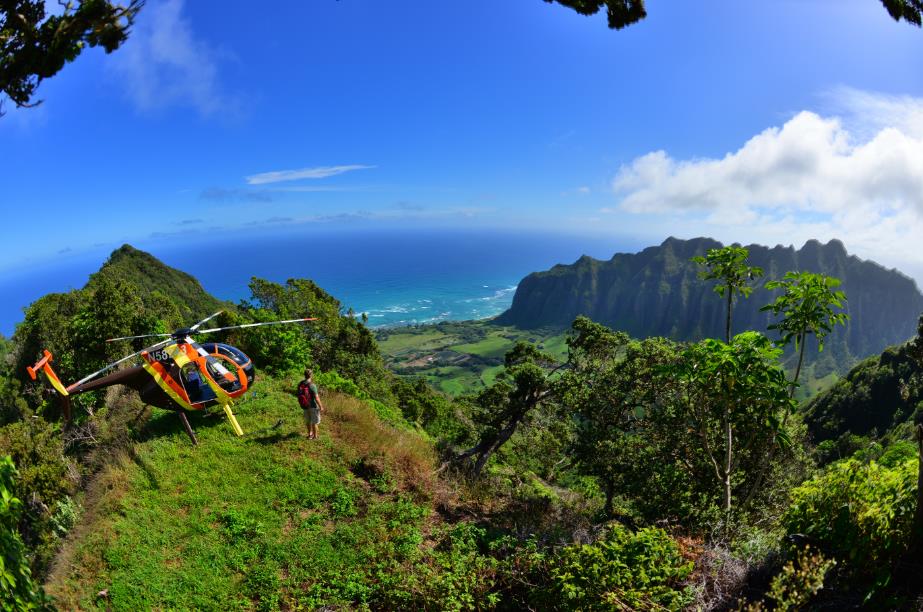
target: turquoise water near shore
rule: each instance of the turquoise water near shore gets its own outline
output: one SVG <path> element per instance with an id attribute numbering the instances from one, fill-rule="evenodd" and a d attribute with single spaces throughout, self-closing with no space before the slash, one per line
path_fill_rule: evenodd
<path id="1" fill-rule="evenodd" d="M 616 251 L 636 250 L 640 245 L 619 237 L 595 237 L 496 231 L 325 230 L 283 230 L 273 234 L 170 238 L 133 244 L 167 263 L 200 279 L 205 289 L 217 297 L 235 302 L 249 297 L 248 282 L 252 275 L 282 283 L 289 278 L 310 278 L 355 312 L 368 314 L 368 325 L 375 327 L 485 318 L 497 315 L 510 306 L 517 283 L 530 272 L 546 269 L 557 263 L 571 263 L 584 254 L 608 260 Z M 68 256 L 0 277 L 0 333 L 9 336 L 22 317 L 22 309 L 43 294 L 80 288 L 118 244 L 96 252 Z"/>

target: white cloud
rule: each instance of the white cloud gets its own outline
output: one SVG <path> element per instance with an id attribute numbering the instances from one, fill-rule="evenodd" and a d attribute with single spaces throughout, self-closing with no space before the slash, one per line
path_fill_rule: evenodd
<path id="1" fill-rule="evenodd" d="M 767 244 L 796 243 L 811 238 L 841 238 L 850 250 L 886 264 L 923 270 L 923 250 L 917 245 L 923 233 L 923 99 L 882 95 L 842 88 L 832 94 L 839 115 L 826 117 L 809 111 L 800 112 L 780 127 L 770 127 L 720 159 L 675 160 L 666 151 L 656 151 L 639 157 L 620 168 L 611 184 L 620 202 L 615 210 L 661 219 L 669 215 L 681 227 L 739 242 L 755 241 Z"/>
<path id="2" fill-rule="evenodd" d="M 848 128 L 858 137 L 865 140 L 870 140 L 874 133 L 886 127 L 896 128 L 917 138 L 923 138 L 923 100 L 910 96 L 888 95 L 869 92 L 846 87 L 841 87 L 833 90 L 826 96 L 832 113 L 843 117 Z"/>
<path id="3" fill-rule="evenodd" d="M 375 168 L 375 166 L 361 165 L 355 164 L 353 165 L 327 166 L 289 170 L 266 172 L 245 177 L 248 184 L 254 185 L 306 179 L 319 179 L 334 176 L 348 172 L 358 170 Z"/>
<path id="4" fill-rule="evenodd" d="M 223 92 L 218 78 L 217 51 L 195 36 L 189 20 L 183 14 L 184 0 L 163 0 L 158 2 L 149 1 L 142 10 L 127 42 L 112 58 L 112 65 L 124 82 L 128 96 L 141 111 L 149 112 L 176 105 L 193 107 L 205 116 L 220 112 L 237 112 L 238 101 Z"/>

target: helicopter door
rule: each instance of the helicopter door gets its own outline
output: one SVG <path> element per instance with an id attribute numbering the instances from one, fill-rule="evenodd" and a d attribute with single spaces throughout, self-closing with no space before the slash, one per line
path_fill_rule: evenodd
<path id="1" fill-rule="evenodd" d="M 182 369 L 180 379 L 183 386 L 189 398 L 191 403 L 199 403 L 216 398 L 215 394 L 204 380 L 195 363 L 187 363 Z"/>

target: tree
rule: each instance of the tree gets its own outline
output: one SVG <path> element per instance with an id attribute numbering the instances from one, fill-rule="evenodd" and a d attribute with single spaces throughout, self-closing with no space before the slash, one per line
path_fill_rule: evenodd
<path id="1" fill-rule="evenodd" d="M 683 445 L 690 465 L 705 463 L 720 484 L 723 511 L 730 514 L 735 490 L 746 495 L 746 500 L 767 458 L 761 451 L 767 443 L 783 433 L 781 416 L 790 410 L 792 401 L 786 394 L 787 381 L 776 361 L 782 350 L 773 347 L 768 338 L 757 332 L 750 331 L 735 336 L 730 344 L 712 339 L 707 339 L 688 348 L 666 374 L 676 381 L 675 391 L 661 401 L 671 405 L 678 423 L 686 423 L 692 434 L 691 439 L 676 442 Z"/>
<path id="2" fill-rule="evenodd" d="M 644 19 L 647 15 L 643 0 L 543 0 L 548 3 L 555 2 L 573 9 L 583 15 L 594 15 L 604 7 L 606 8 L 609 28 L 614 29 L 620 29 Z"/>
<path id="3" fill-rule="evenodd" d="M 342 304 L 309 279 L 290 279 L 283 285 L 253 277 L 250 284 L 252 299 L 241 304 L 242 315 L 262 321 L 314 316 L 317 320 L 304 325 L 290 328 L 268 327 L 236 332 L 233 338 L 246 352 L 272 359 L 273 354 L 266 342 L 291 342 L 281 337 L 295 333 L 309 346 L 313 365 L 325 371 L 334 370 L 357 381 L 367 373 L 377 375 L 381 370 L 381 358 L 373 335 L 360 320 L 344 314 Z M 274 367 L 279 371 L 303 368 L 305 364 L 292 362 L 287 364 L 279 362 Z"/>
<path id="4" fill-rule="evenodd" d="M 918 447 L 918 465 L 917 484 L 916 507 L 913 522 L 911 551 L 918 554 L 923 548 L 923 414 L 918 414 L 915 423 L 915 435 Z M 911 352 L 918 364 L 921 372 L 923 372 L 923 315 L 921 315 L 918 322 L 918 334 L 911 345 Z"/>
<path id="5" fill-rule="evenodd" d="M 839 324 L 844 325 L 849 318 L 848 314 L 835 311 L 843 308 L 847 298 L 844 293 L 835 289 L 841 284 L 839 279 L 820 274 L 805 272 L 789 272 L 780 280 L 767 281 L 766 289 L 782 289 L 783 291 L 772 303 L 761 308 L 764 311 L 771 311 L 773 315 L 782 316 L 781 320 L 768 326 L 781 334 L 780 344 L 784 346 L 794 341 L 795 350 L 800 352 L 794 377 L 791 383 L 790 397 L 794 396 L 803 363 L 806 336 L 813 334 L 818 341 L 818 351 L 823 351 L 824 339 L 832 330 L 834 325 Z"/>
<path id="6" fill-rule="evenodd" d="M 106 278 L 97 283 L 94 290 L 83 292 L 85 301 L 79 313 L 70 320 L 71 333 L 74 339 L 74 352 L 82 372 L 89 372 L 133 352 L 129 341 L 106 342 L 110 338 L 151 333 L 165 333 L 166 329 L 156 321 L 145 316 L 145 309 L 136 287 L 125 280 Z"/>
<path id="7" fill-rule="evenodd" d="M 629 490 L 639 484 L 643 490 L 647 481 L 636 470 L 638 460 L 645 461 L 649 453 L 650 440 L 646 439 L 645 418 L 647 406 L 653 401 L 658 385 L 658 370 L 673 360 L 676 354 L 675 345 L 658 337 L 635 342 L 622 332 L 616 332 L 580 316 L 573 324 L 574 336 L 568 339 L 570 369 L 557 385 L 565 418 L 577 417 L 577 425 L 571 452 L 577 471 L 597 478 L 605 496 L 604 512 L 609 518 L 614 515 L 613 500 L 617 490 Z"/>
<path id="8" fill-rule="evenodd" d="M 40 586 L 35 584 L 32 578 L 25 547 L 17 529 L 23 505 L 20 499 L 14 496 L 14 482 L 17 475 L 15 465 L 9 456 L 0 457 L 0 606 L 3 610 L 22 611 L 41 611 L 54 609 L 51 603 Z"/>
<path id="9" fill-rule="evenodd" d="M 476 445 L 455 456 L 453 460 L 458 463 L 474 458 L 471 470 L 475 478 L 479 476 L 492 455 L 504 445 L 537 407 L 548 399 L 550 392 L 549 373 L 548 369 L 554 362 L 553 358 L 527 343 L 519 342 L 505 356 L 504 370 L 497 378 L 494 384 L 480 393 L 475 401 L 480 410 L 480 417 L 485 423 Z"/>
<path id="10" fill-rule="evenodd" d="M 30 107 L 41 103 L 33 101 L 33 96 L 41 81 L 54 75 L 68 62 L 72 61 L 87 47 L 102 46 L 108 54 L 115 50 L 127 39 L 130 27 L 145 0 L 132 0 L 126 5 L 113 4 L 107 0 L 72 0 L 60 3 L 64 9 L 61 15 L 47 16 L 45 0 L 0 0 L 0 90 L 19 107 Z"/>
<path id="11" fill-rule="evenodd" d="M 729 246 L 721 248 L 708 250 L 705 256 L 692 257 L 692 261 L 706 267 L 699 275 L 703 280 L 717 280 L 714 290 L 718 295 L 727 299 L 726 335 L 724 340 L 730 344 L 731 338 L 732 306 L 735 293 L 744 297 L 749 297 L 753 288 L 747 283 L 763 275 L 762 268 L 746 265 L 749 254 L 747 248 L 735 246 Z"/>
<path id="12" fill-rule="evenodd" d="M 22 397 L 20 381 L 16 377 L 12 368 L 14 363 L 13 356 L 14 344 L 0 335 L 0 427 L 8 423 L 18 420 L 27 416 L 29 411 L 27 401 Z"/>
<path id="13" fill-rule="evenodd" d="M 620 29 L 643 20 L 647 15 L 643 0 L 543 0 L 547 2 L 557 2 L 574 10 L 583 15 L 594 15 L 606 6 L 609 29 Z M 886 10 L 895 21 L 904 20 L 919 27 L 923 24 L 923 0 L 881 0 Z"/>
<path id="14" fill-rule="evenodd" d="M 882 3 L 892 18 L 896 21 L 905 20 L 919 27 L 923 24 L 923 0 L 882 0 Z"/>

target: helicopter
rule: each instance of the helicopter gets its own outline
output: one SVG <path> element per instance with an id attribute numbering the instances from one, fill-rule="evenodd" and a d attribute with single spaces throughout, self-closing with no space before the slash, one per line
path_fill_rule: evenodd
<path id="1" fill-rule="evenodd" d="M 115 385 L 124 385 L 137 391 L 145 404 L 177 412 L 187 434 L 194 445 L 199 444 L 186 415 L 186 411 L 199 411 L 219 404 L 237 436 L 243 436 L 243 432 L 232 410 L 233 401 L 242 396 L 254 383 L 254 367 L 252 361 L 239 348 L 219 342 L 197 343 L 192 337 L 226 330 L 317 321 L 316 317 L 278 321 L 262 322 L 206 329 L 199 328 L 223 312 L 219 311 L 189 327 L 167 333 L 111 338 L 107 342 L 160 337 L 164 339 L 109 364 L 66 387 L 52 368 L 53 355 L 47 349 L 35 364 L 26 368 L 31 380 L 36 380 L 39 372 L 43 373 L 50 385 L 62 398 L 66 423 L 71 421 L 70 397 Z M 136 357 L 140 357 L 141 364 L 102 375 Z"/>

